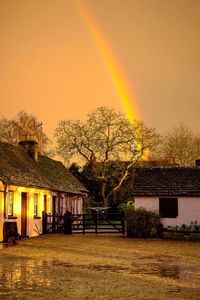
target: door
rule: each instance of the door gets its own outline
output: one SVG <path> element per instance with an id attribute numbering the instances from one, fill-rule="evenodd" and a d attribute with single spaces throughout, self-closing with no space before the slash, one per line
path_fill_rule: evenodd
<path id="1" fill-rule="evenodd" d="M 22 192 L 21 195 L 21 235 L 22 237 L 26 237 L 27 235 L 27 193 Z"/>
<path id="2" fill-rule="evenodd" d="M 47 213 L 47 197 L 48 196 L 44 195 L 44 213 Z"/>

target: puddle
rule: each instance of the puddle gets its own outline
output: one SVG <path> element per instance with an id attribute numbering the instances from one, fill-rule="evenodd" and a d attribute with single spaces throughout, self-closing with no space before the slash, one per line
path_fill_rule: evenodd
<path id="1" fill-rule="evenodd" d="M 12 262 L 6 261 L 0 261 L 0 299 L 27 299 L 26 296 L 30 291 L 32 295 L 40 296 L 52 286 L 52 281 L 49 277 L 47 273 L 48 267 L 45 261 L 37 261 L 28 260 L 23 258 L 20 260 L 13 263 L 13 257 L 11 257 Z"/>
<path id="2" fill-rule="evenodd" d="M 143 264 L 136 264 L 133 266 L 129 268 L 114 266 L 108 266 L 110 265 L 102 266 L 98 266 L 94 267 L 94 269 L 99 270 L 105 270 L 119 272 L 124 272 L 130 274 L 148 275 L 152 275 L 157 276 L 163 278 L 168 278 L 181 281 L 192 281 L 196 282 L 199 281 L 200 283 L 200 268 L 195 267 L 191 266 L 184 266 L 163 264 L 151 263 L 147 263 Z"/>
<path id="3" fill-rule="evenodd" d="M 150 264 L 140 264 L 142 265 L 136 267 L 135 270 L 132 271 L 134 274 L 155 275 L 159 277 L 186 281 L 193 280 L 195 281 L 200 280 L 200 267 L 192 266 L 186 266 L 182 265 L 170 264 L 148 263 Z"/>
<path id="4" fill-rule="evenodd" d="M 130 267 L 110 265 L 84 265 L 80 264 L 76 265 L 68 263 L 63 262 L 58 260 L 55 260 L 51 263 L 55 266 L 61 266 L 64 268 L 72 268 L 91 269 L 96 271 L 121 272 L 132 274 L 148 275 L 152 275 L 164 278 L 168 278 L 176 280 L 200 282 L 200 266 L 195 266 L 179 264 L 179 265 L 171 263 L 171 264 L 167 263 L 163 261 L 159 263 L 158 262 L 154 263 L 154 262 L 145 263 L 139 262 L 141 263 L 135 263 Z"/>
<path id="5" fill-rule="evenodd" d="M 80 270 L 88 269 L 100 272 L 105 271 L 105 272 L 147 275 L 157 276 L 163 278 L 168 278 L 176 280 L 180 282 L 186 282 L 194 283 L 197 287 L 200 280 L 200 267 L 193 265 L 167 263 L 162 261 L 153 262 L 152 260 L 148 259 L 144 261 L 135 259 L 135 261 L 132 265 L 122 266 L 105 264 L 97 265 L 91 264 L 87 265 L 81 264 L 74 264 L 55 259 L 51 261 L 38 260 L 38 261 L 25 258 L 18 258 L 14 261 L 12 256 L 0 260 L 0 299 L 24 299 L 25 295 L 31 293 L 33 299 L 40 297 L 46 293 L 44 291 L 56 293 L 57 289 L 62 285 L 68 286 L 71 280 L 70 273 L 64 272 L 65 276 L 63 278 L 60 274 L 68 269 L 77 272 Z"/>
<path id="6" fill-rule="evenodd" d="M 46 262 L 42 261 L 35 262 L 35 261 L 26 260 L 22 260 L 14 263 L 6 262 L 1 262 L 0 267 L 0 289 L 3 288 L 7 288 L 11 289 L 15 287 L 16 285 L 19 287 L 24 288 L 24 284 L 25 285 L 29 288 L 33 287 L 31 286 L 41 285 L 45 284 L 47 287 L 50 283 L 49 280 L 45 277 L 43 275 L 43 269 L 46 269 Z"/>

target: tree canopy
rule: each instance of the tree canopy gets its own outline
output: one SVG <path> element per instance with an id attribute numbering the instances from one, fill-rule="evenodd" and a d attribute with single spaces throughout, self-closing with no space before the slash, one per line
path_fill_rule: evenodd
<path id="1" fill-rule="evenodd" d="M 18 112 L 16 116 L 14 118 L 10 119 L 3 117 L 0 120 L 0 139 L 1 141 L 16 145 L 20 140 L 29 135 L 34 135 L 36 138 L 38 142 L 39 151 L 42 153 L 46 153 L 49 142 L 50 142 L 46 134 L 43 132 L 42 127 L 42 123 L 38 121 L 38 119 L 34 116 L 30 114 L 29 114 L 22 110 L 22 111 Z"/>
<path id="2" fill-rule="evenodd" d="M 83 163 L 90 165 L 101 183 L 101 194 L 105 205 L 107 205 L 108 200 L 113 191 L 119 189 L 122 183 L 129 174 L 129 170 L 138 160 L 142 158 L 146 151 L 153 148 L 157 143 L 158 136 L 153 128 L 148 128 L 143 122 L 135 120 L 134 122 L 130 123 L 128 119 L 121 113 L 106 107 L 100 107 L 88 114 L 86 121 L 72 120 L 64 120 L 60 122 L 55 132 L 55 136 L 57 141 L 57 154 L 67 162 L 74 160 L 77 160 L 77 157 L 81 158 Z M 111 172 L 107 172 L 110 167 L 110 162 L 114 162 L 122 162 L 126 161 L 127 163 L 123 165 L 121 174 L 117 176 L 111 190 L 107 190 L 108 173 L 111 174 L 112 180 L 117 175 Z"/>
<path id="3" fill-rule="evenodd" d="M 165 157 L 169 157 L 175 161 L 180 166 L 194 166 L 195 162 L 195 160 L 200 158 L 200 134 L 196 134 L 186 125 L 182 123 L 181 123 L 176 126 L 175 126 L 164 135 L 162 141 L 162 152 Z"/>

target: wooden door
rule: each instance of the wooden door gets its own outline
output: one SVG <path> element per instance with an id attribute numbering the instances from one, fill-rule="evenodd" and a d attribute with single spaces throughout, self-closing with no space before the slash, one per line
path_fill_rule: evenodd
<path id="1" fill-rule="evenodd" d="M 21 235 L 22 237 L 26 237 L 27 235 L 27 193 L 22 192 L 21 195 Z"/>
<path id="2" fill-rule="evenodd" d="M 47 197 L 48 196 L 44 195 L 44 213 L 47 213 Z"/>

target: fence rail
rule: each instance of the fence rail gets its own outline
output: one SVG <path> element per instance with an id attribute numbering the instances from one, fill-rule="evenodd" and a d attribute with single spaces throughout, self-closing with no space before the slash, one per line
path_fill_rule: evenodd
<path id="1" fill-rule="evenodd" d="M 68 211 L 65 215 L 53 214 L 47 214 L 43 213 L 43 233 L 45 234 L 49 232 L 56 233 L 56 232 L 71 233 L 84 233 L 82 234 L 91 233 L 120 233 L 125 234 L 125 217 L 123 213 L 115 213 L 103 214 L 99 213 L 77 214 L 72 214 Z"/>

